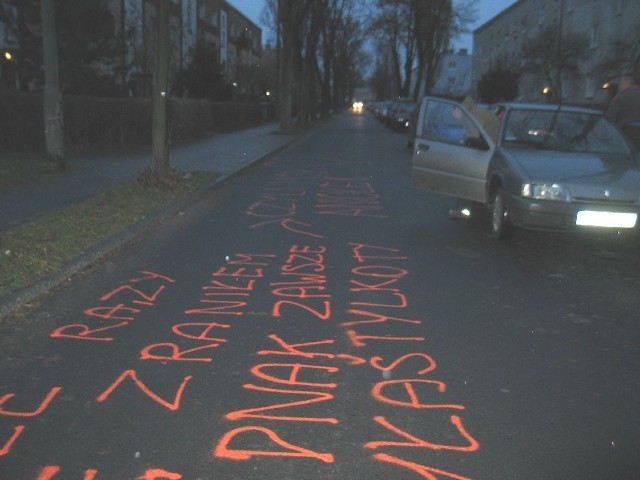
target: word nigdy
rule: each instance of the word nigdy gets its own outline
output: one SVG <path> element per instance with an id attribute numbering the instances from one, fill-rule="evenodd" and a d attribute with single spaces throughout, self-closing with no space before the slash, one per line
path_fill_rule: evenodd
<path id="1" fill-rule="evenodd" d="M 339 177 L 324 177 L 316 195 L 316 203 L 315 207 L 318 214 L 323 215 L 331 215 L 355 217 L 366 217 L 387 218 L 387 215 L 383 213 L 384 207 L 382 206 L 373 186 L 368 180 Z"/>
<path id="2" fill-rule="evenodd" d="M 322 239 L 323 235 L 313 231 L 310 225 L 295 218 L 298 212 L 298 204 L 307 194 L 312 182 L 318 175 L 310 174 L 306 176 L 291 176 L 287 171 L 277 175 L 275 179 L 268 182 L 261 199 L 249 206 L 246 212 L 248 216 L 257 220 L 250 228 L 257 228 L 272 225 L 278 226 L 290 232 L 317 239 Z"/>
<path id="3" fill-rule="evenodd" d="M 248 216 L 257 220 L 250 228 L 256 228 L 276 225 L 287 231 L 320 240 L 324 237 L 312 229 L 311 225 L 296 218 L 299 211 L 301 201 L 306 197 L 312 195 L 310 188 L 315 182 L 320 181 L 318 190 L 315 194 L 315 209 L 317 214 L 325 216 L 334 216 L 388 218 L 383 212 L 384 208 L 380 203 L 379 196 L 370 182 L 363 179 L 339 177 L 311 173 L 307 172 L 301 176 L 292 175 L 287 172 L 282 172 L 273 180 L 269 182 L 261 198 L 249 206 L 246 212 Z"/>

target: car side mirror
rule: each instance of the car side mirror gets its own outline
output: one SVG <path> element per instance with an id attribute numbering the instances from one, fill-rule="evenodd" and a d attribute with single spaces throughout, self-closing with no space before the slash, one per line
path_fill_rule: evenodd
<path id="1" fill-rule="evenodd" d="M 468 147 L 480 150 L 485 151 L 489 150 L 489 146 L 485 139 L 481 137 L 470 137 L 465 140 L 464 145 Z"/>

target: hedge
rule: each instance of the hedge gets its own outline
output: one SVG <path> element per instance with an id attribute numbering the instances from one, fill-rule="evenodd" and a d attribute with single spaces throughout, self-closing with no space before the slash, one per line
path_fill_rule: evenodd
<path id="1" fill-rule="evenodd" d="M 62 104 L 65 153 L 77 153 L 119 151 L 151 145 L 152 101 L 148 98 L 119 98 L 64 95 Z M 217 132 L 229 131 L 252 127 L 267 120 L 267 109 L 259 103 L 239 103 L 235 102 L 215 103 L 204 100 L 169 98 L 168 109 L 170 142 L 177 144 L 203 138 Z M 0 144 L 2 151 L 36 153 L 45 152 L 43 101 L 42 93 L 21 93 L 0 91 Z"/>

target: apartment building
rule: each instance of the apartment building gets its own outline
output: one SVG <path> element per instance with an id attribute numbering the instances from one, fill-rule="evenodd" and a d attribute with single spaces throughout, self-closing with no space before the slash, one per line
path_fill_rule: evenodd
<path id="1" fill-rule="evenodd" d="M 468 54 L 467 49 L 461 49 L 456 52 L 452 51 L 447 52 L 443 57 L 436 75 L 436 80 L 432 90 L 432 95 L 440 96 L 450 98 L 463 98 L 469 94 L 471 89 L 472 56 Z"/>
<path id="2" fill-rule="evenodd" d="M 0 88 L 11 89 L 19 89 L 19 83 L 16 53 L 19 47 L 16 37 L 7 26 L 0 22 Z M 6 7 L 11 9 L 15 18 L 15 8 L 8 6 Z"/>
<path id="3" fill-rule="evenodd" d="M 197 43 L 202 42 L 215 50 L 227 81 L 237 85 L 237 93 L 246 93 L 251 87 L 244 85 L 241 72 L 260 66 L 262 54 L 262 30 L 226 0 L 170 0 L 170 21 L 171 69 L 174 74 L 187 66 Z M 114 18 L 114 36 L 123 39 L 124 48 L 118 58 L 113 58 L 107 63 L 95 63 L 91 66 L 100 73 L 113 76 L 129 95 L 145 95 L 143 84 L 148 86 L 155 54 L 157 0 L 107 0 L 107 5 Z M 7 26 L 0 23 L 0 87 L 7 89 L 20 89 L 16 63 L 20 53 L 20 45 Z M 34 24 L 33 29 L 38 30 L 39 26 Z M 35 83 L 29 89 L 38 87 Z"/>
<path id="4" fill-rule="evenodd" d="M 179 70 L 188 64 L 196 44 L 201 42 L 214 48 L 227 79 L 237 85 L 242 94 L 243 84 L 236 79 L 239 69 L 255 67 L 260 64 L 262 55 L 261 29 L 228 2 L 224 0 L 171 0 L 170 19 L 170 41 L 172 52 L 172 69 Z M 122 63 L 125 67 L 127 81 L 142 71 L 148 71 L 148 67 L 152 62 L 155 42 L 156 0 L 109 0 L 109 7 L 116 21 L 118 34 L 124 37 L 126 47 Z"/>
<path id="5" fill-rule="evenodd" d="M 563 74 L 561 98 L 565 101 L 579 103 L 602 103 L 608 100 L 611 93 L 602 87 L 630 70 L 634 60 L 630 51 L 627 63 L 606 66 L 612 58 L 621 55 L 615 49 L 616 42 L 624 41 L 628 44 L 640 45 L 640 0 L 520 0 L 481 26 L 473 32 L 474 51 L 473 60 L 473 82 L 474 90 L 483 74 L 499 64 L 513 71 L 519 71 L 524 67 L 523 48 L 537 33 L 551 27 L 559 42 L 573 34 L 580 34 L 587 37 L 589 42 L 587 58 L 579 61 L 578 74 Z M 520 76 L 520 100 L 543 101 L 549 86 L 540 72 L 526 72 Z"/>

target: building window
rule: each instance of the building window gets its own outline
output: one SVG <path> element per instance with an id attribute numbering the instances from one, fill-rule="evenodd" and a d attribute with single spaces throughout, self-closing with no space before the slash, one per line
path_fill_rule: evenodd
<path id="1" fill-rule="evenodd" d="M 586 78 L 585 89 L 585 97 L 588 99 L 593 99 L 595 95 L 596 87 L 595 77 L 588 77 Z"/>
<path id="2" fill-rule="evenodd" d="M 223 65 L 227 65 L 228 59 L 228 34 L 227 13 L 221 10 L 220 15 L 220 61 Z"/>
<path id="3" fill-rule="evenodd" d="M 598 48 L 598 43 L 599 29 L 597 24 L 593 24 L 591 31 L 590 48 L 593 49 Z"/>

